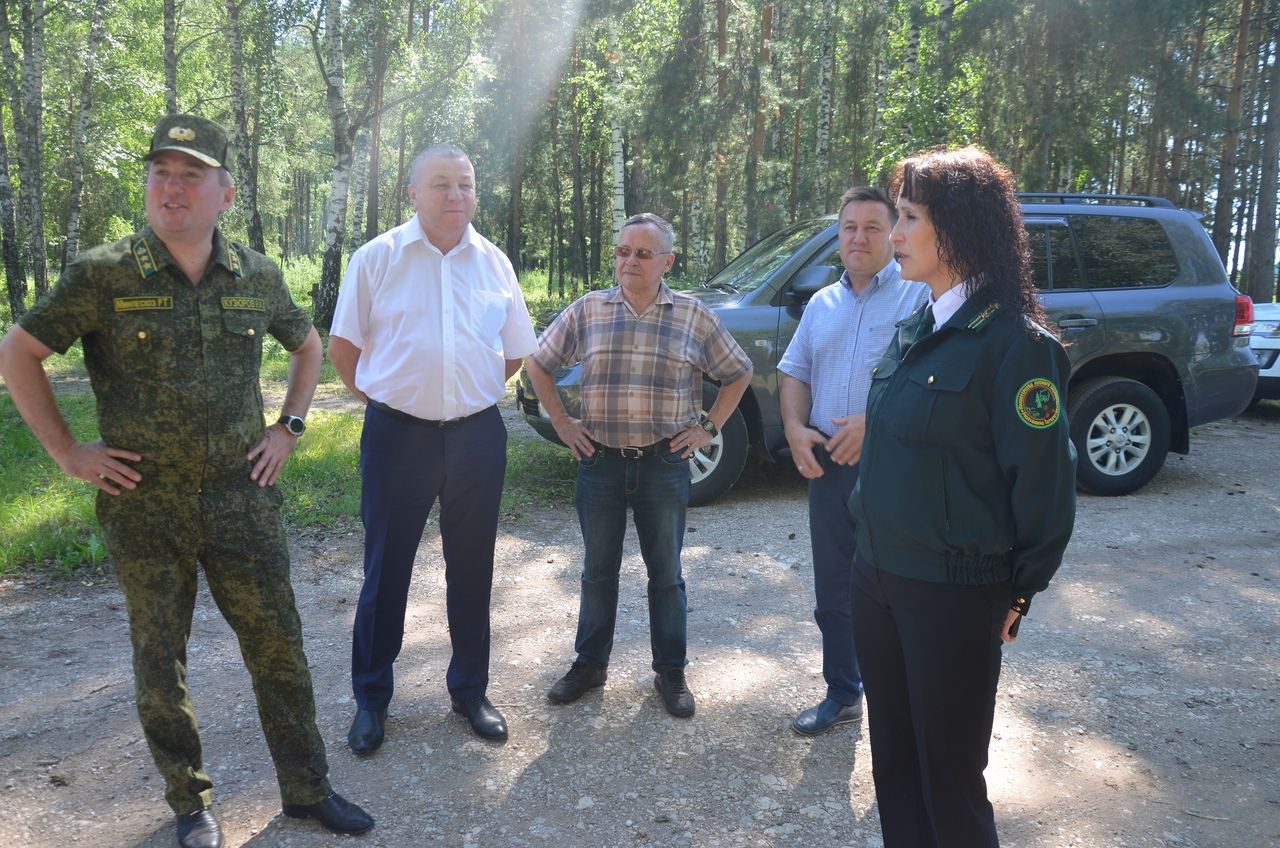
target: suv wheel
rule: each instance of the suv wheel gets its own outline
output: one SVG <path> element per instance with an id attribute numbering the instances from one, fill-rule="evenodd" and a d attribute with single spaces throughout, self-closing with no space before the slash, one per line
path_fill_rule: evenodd
<path id="1" fill-rule="evenodd" d="M 1068 403 L 1070 435 L 1078 454 L 1077 481 L 1080 488 L 1089 493 L 1110 496 L 1128 494 L 1140 488 L 1152 479 L 1162 466 L 1167 456 L 1170 437 L 1170 424 L 1167 409 L 1158 395 L 1146 385 L 1134 380 L 1116 377 L 1091 379 L 1072 389 Z"/>
<path id="2" fill-rule="evenodd" d="M 739 477 L 745 464 L 748 446 L 748 435 L 744 417 L 736 408 L 710 444 L 694 453 L 690 458 L 691 481 L 689 506 L 700 506 L 712 502 L 730 489 Z M 700 415 L 704 415 L 706 410 L 700 410 Z M 710 405 L 704 400 L 704 406 Z"/>

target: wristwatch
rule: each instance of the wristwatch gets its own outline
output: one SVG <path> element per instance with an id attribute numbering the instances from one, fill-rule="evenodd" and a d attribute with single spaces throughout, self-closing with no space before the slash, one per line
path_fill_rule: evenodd
<path id="1" fill-rule="evenodd" d="M 713 421 L 708 417 L 704 417 L 700 423 L 701 428 L 709 434 L 713 438 L 719 434 L 719 430 Z"/>
<path id="2" fill-rule="evenodd" d="M 286 414 L 282 414 L 277 422 L 285 427 L 289 433 L 295 437 L 300 437 L 305 431 L 306 427 L 304 419 L 298 416 Z"/>

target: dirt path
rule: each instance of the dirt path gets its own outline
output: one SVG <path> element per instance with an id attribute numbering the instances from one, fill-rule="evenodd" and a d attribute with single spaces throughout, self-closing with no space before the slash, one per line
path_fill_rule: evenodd
<path id="1" fill-rule="evenodd" d="M 615 657 L 607 687 L 566 708 L 548 704 L 544 692 L 568 664 L 574 632 L 580 539 L 569 507 L 503 516 L 493 610 L 492 698 L 509 718 L 512 739 L 502 747 L 479 741 L 451 713 L 442 678 L 448 656 L 438 532 L 432 525 L 421 547 L 385 747 L 371 759 L 355 759 L 344 744 L 352 709 L 347 671 L 353 602 L 360 585 L 360 538 L 295 537 L 294 577 L 335 785 L 377 817 L 378 827 L 360 840 L 331 838 L 314 825 L 283 818 L 248 682 L 229 631 L 202 589 L 190 649 L 191 685 L 229 846 L 880 846 L 865 732 L 848 727 L 810 741 L 788 730 L 790 717 L 821 694 L 819 638 L 813 622 L 804 491 L 796 475 L 781 472 L 735 490 L 725 502 L 691 512 L 684 564 L 690 593 L 690 681 L 699 701 L 693 721 L 670 720 L 652 690 L 642 564 L 628 541 Z M 1280 574 L 1280 407 L 1198 431 L 1191 457 L 1175 457 L 1147 490 L 1123 499 L 1082 498 L 1076 533 L 1062 573 L 1006 656 L 988 778 L 1004 845 L 1055 848 L 1259 846 L 1280 844 Z M 62 585 L 0 583 L 0 846 L 171 846 L 176 837 L 134 713 L 126 620 L 117 588 L 107 577 Z"/>

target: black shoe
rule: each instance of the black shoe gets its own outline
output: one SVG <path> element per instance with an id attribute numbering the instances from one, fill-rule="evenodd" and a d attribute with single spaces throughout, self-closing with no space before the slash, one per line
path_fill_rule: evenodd
<path id="1" fill-rule="evenodd" d="M 507 740 L 508 732 L 505 720 L 501 714 L 485 696 L 463 703 L 452 701 L 452 707 L 453 711 L 465 716 L 476 735 L 489 740 Z"/>
<path id="2" fill-rule="evenodd" d="M 306 805 L 283 804 L 283 814 L 293 818 L 313 818 L 331 832 L 343 834 L 357 834 L 370 830 L 374 825 L 374 820 L 360 807 L 347 801 L 335 792 L 318 802 Z"/>
<path id="3" fill-rule="evenodd" d="M 690 717 L 694 714 L 695 708 L 694 696 L 687 687 L 683 669 L 678 669 L 658 673 L 655 677 L 655 687 L 662 697 L 666 709 L 672 716 L 684 718 Z"/>
<path id="4" fill-rule="evenodd" d="M 587 661 L 574 661 L 569 671 L 559 680 L 554 685 L 548 693 L 548 699 L 556 703 L 567 704 L 577 700 L 591 688 L 603 687 L 607 679 L 607 666 Z"/>
<path id="5" fill-rule="evenodd" d="M 838 725 L 860 721 L 863 715 L 863 705 L 861 697 L 853 704 L 848 705 L 826 698 L 814 707 L 802 711 L 792 722 L 793 729 L 802 735 L 811 736 L 822 734 Z"/>
<path id="6" fill-rule="evenodd" d="M 348 742 L 350 747 L 355 753 L 363 755 L 370 754 L 380 747 L 384 739 L 384 726 L 387 710 L 385 708 L 378 710 L 358 709 L 348 734 Z"/>
<path id="7" fill-rule="evenodd" d="M 176 822 L 178 841 L 181 848 L 222 848 L 224 843 L 220 827 L 211 809 L 206 808 L 198 811 L 177 816 Z"/>

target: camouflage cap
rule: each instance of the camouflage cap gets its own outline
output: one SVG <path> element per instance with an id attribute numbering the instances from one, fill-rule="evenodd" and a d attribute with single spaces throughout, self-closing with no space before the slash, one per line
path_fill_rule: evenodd
<path id="1" fill-rule="evenodd" d="M 188 154 L 209 166 L 217 168 L 225 167 L 228 143 L 226 133 L 218 124 L 198 116 L 186 114 L 170 114 L 161 119 L 154 131 L 149 152 L 143 157 L 144 161 L 149 161 L 164 150 L 174 150 Z"/>

